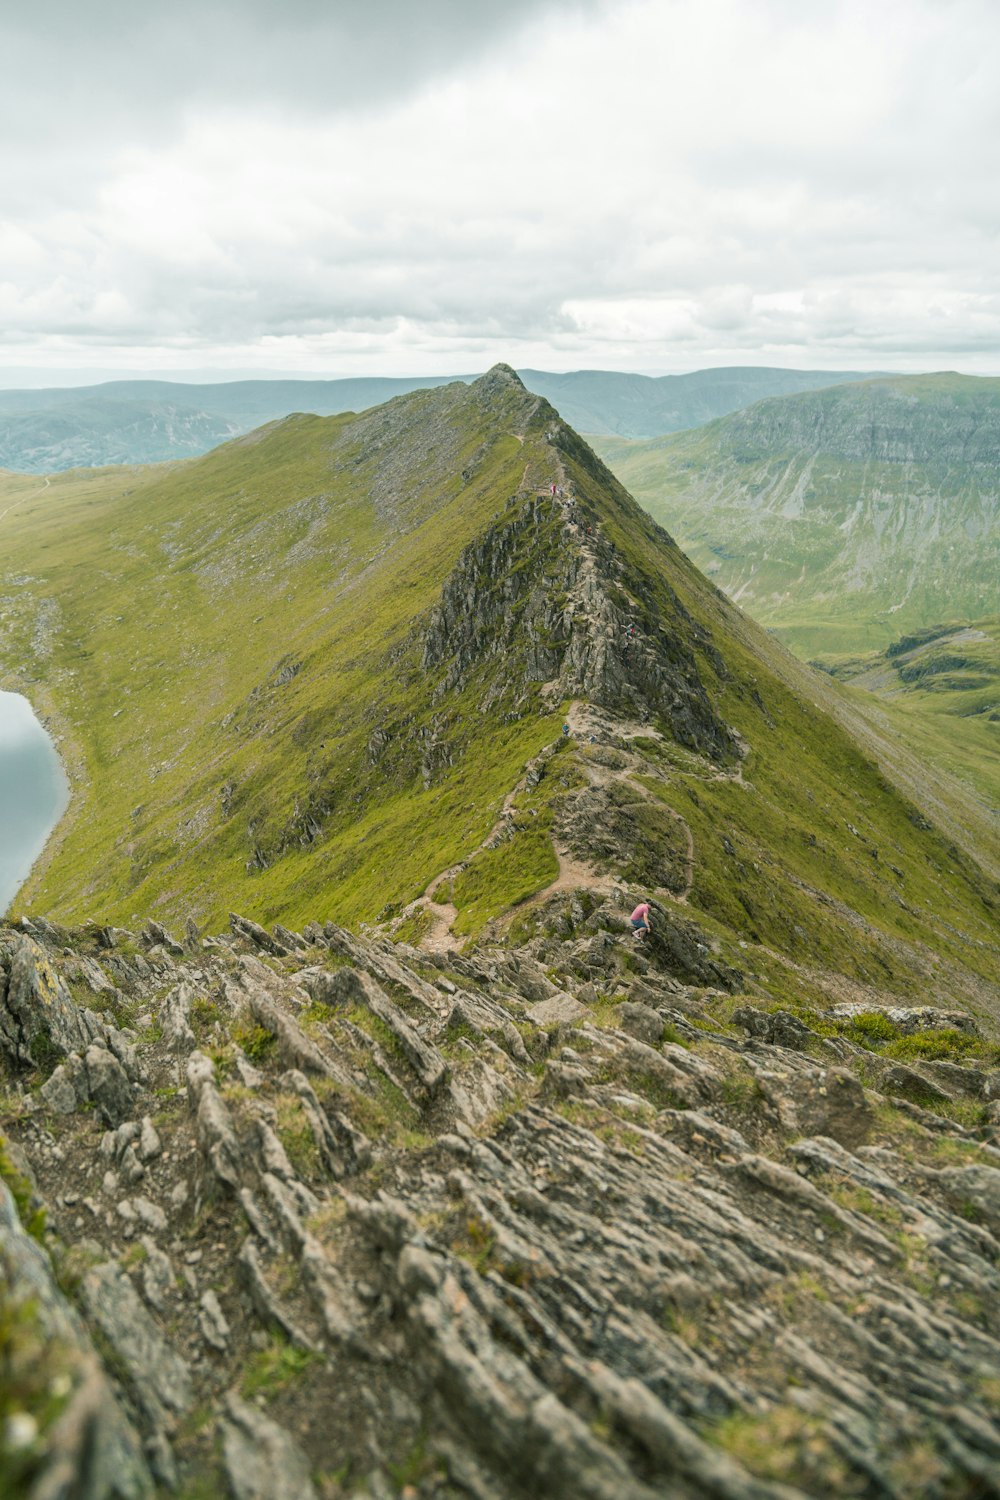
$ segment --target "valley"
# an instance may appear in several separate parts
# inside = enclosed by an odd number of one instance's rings
[[[903,633],[956,619],[979,620],[1000,608],[1000,544],[997,523],[997,486],[1000,469],[1000,380],[945,374],[882,379],[763,402],[697,430],[639,445],[599,439],[597,447],[619,477],[718,586],[801,656],[834,665],[839,658],[886,647]]]

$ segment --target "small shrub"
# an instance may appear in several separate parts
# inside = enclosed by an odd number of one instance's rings
[[[261,1025],[242,1020],[236,1024],[231,1033],[232,1039],[252,1062],[263,1062],[275,1046],[276,1038]]]

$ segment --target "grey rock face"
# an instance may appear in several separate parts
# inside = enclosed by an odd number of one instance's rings
[[[82,1016],[62,981],[52,968],[43,950],[30,936],[14,937],[0,1012],[0,1040],[11,1059],[21,1064],[30,1065],[50,1055],[65,1056],[73,1051],[84,1052],[91,1038]]]
[[[135,1500],[160,1487],[215,1487],[238,1496],[311,1496],[312,1473],[361,1475],[373,1494],[401,1500],[401,1473],[429,1500],[448,1482],[478,1500],[780,1499],[845,1492],[867,1500],[911,1500],[915,1471],[908,1456],[932,1454],[941,1494],[989,1494],[1000,1450],[990,1379],[1000,1364],[1000,1158],[985,1120],[972,1131],[948,1118],[958,1098],[987,1110],[990,1074],[939,1068],[937,1110],[887,1093],[901,1064],[842,1038],[820,1038],[790,1014],[740,1006],[738,1036],[724,995],[681,982],[667,960],[616,935],[613,901],[525,946],[449,956],[447,981],[432,956],[333,927],[310,928],[311,947],[265,965],[236,940],[180,957],[159,944],[154,965],[128,973],[129,1001],[153,1015],[183,994],[211,997],[211,1022],[181,1004],[186,1027],[141,1044],[129,1066],[95,1035],[56,1070],[41,1108],[11,1111],[11,1130],[45,1197],[84,1319],[76,1324],[84,1359],[89,1329],[106,1363],[101,1396],[72,1441],[46,1437],[46,1454],[70,1453],[84,1475],[88,1441],[119,1444],[85,1500]],[[53,984],[91,952],[66,931],[51,945],[38,929]],[[50,1102],[69,1089],[78,1103],[103,1069],[118,1104],[60,1114]],[[253,1023],[252,1066],[229,1033]],[[0,1214],[0,1258],[11,1236]],[[925,1088],[929,1065],[909,1070]],[[41,1345],[59,1344],[44,1323]]]
[[[117,1126],[132,1113],[134,1102],[134,1091],[124,1070],[116,1058],[104,1047],[94,1045],[88,1048],[83,1061],[86,1095],[97,1107],[102,1117],[109,1126]]]
[[[146,1420],[157,1430],[171,1430],[179,1417],[192,1407],[193,1395],[190,1373],[185,1362],[169,1345],[140,1301],[130,1282],[116,1264],[106,1263],[87,1272],[81,1284],[81,1298],[89,1317],[101,1330],[126,1370],[129,1389]]]
[[[94,1353],[81,1320],[55,1283],[48,1256],[23,1230],[12,1198],[5,1184],[0,1181],[0,1262],[4,1272],[0,1290],[0,1307],[9,1318],[28,1305],[36,1344],[35,1350],[22,1346],[21,1358],[39,1368],[48,1365],[48,1378],[66,1389],[65,1405],[42,1435],[44,1442],[43,1454],[30,1493],[30,1500],[73,1495],[81,1500],[146,1500],[154,1491],[137,1432],[124,1415],[114,1391]],[[7,1398],[16,1402],[18,1367],[11,1359],[8,1345],[4,1376]]]
[[[424,637],[423,668],[430,673],[443,668],[439,694],[464,687],[476,669],[491,659],[504,658],[505,676],[501,690],[516,697],[531,682],[559,681],[561,698],[585,697],[592,703],[628,713],[653,712],[667,719],[678,741],[721,760],[736,755],[736,741],[711,708],[694,656],[683,642],[693,626],[678,599],[673,599],[676,621],[640,617],[638,635],[629,635],[638,614],[621,603],[623,589],[641,598],[644,591],[637,583],[630,589],[621,558],[587,521],[584,504],[579,525],[569,523],[558,500],[512,501],[509,511],[464,551],[444,587]],[[671,630],[683,617],[684,629]]]
[[[223,1449],[227,1477],[236,1500],[316,1500],[308,1460],[288,1433],[277,1424],[234,1394],[227,1398],[223,1432]]]

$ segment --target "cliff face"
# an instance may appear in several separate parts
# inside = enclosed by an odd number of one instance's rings
[[[794,399],[764,400],[736,413],[719,425],[723,451],[744,460],[808,451],[849,461],[900,464],[967,465],[986,474],[1000,470],[1000,382],[943,375],[866,382],[797,395]]]
[[[38,1065],[5,1035],[4,1129],[49,1209],[44,1248],[25,1238],[2,1186],[5,1339],[19,1328],[18,1359],[6,1365],[0,1473],[32,1500],[68,1492],[87,1500],[225,1488],[237,1497],[472,1496],[480,1500],[650,1500],[656,1495],[766,1500],[838,1493],[896,1497],[992,1494],[999,1455],[1000,1058],[961,1011],[831,1005],[809,1025],[788,1012],[768,1012],[683,977],[698,934],[658,906],[649,947],[627,934],[627,901],[555,896],[526,943],[438,957],[325,925],[297,934],[234,918],[226,938],[174,940],[164,929],[64,931],[42,922],[0,932],[0,1005],[34,1030]],[[948,1040],[964,1063],[894,1060],[883,1053],[887,1036]]]
[[[951,620],[988,618],[1000,609],[1000,535],[997,524],[997,491],[1000,484],[1000,381],[943,375],[879,380],[760,402],[707,427],[653,443],[608,446],[608,458],[622,482],[666,525],[698,566],[755,618],[809,659],[885,646],[901,633]]]
[[[690,643],[700,632],[673,593],[673,619],[654,612],[642,596],[640,583],[584,502],[560,497],[512,497],[506,515],[464,551],[445,583],[424,638],[423,669],[445,669],[435,697],[459,690],[484,671],[491,680],[482,707],[502,697],[523,706],[531,683],[546,684],[551,701],[583,697],[596,706],[648,720],[662,718],[678,742],[720,760],[736,756],[736,740],[711,705]]]

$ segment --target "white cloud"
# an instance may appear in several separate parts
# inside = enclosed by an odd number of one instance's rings
[[[647,0],[514,7],[504,25],[455,27],[470,8],[435,0],[415,35],[412,6],[295,5],[279,26],[266,0],[245,7],[228,60],[221,42],[238,13],[218,0],[203,11],[164,10],[126,34],[160,48],[147,100],[133,76],[73,136],[67,161],[45,133],[0,178],[0,335],[12,363],[94,363],[94,349],[117,366],[237,365],[341,373],[470,371],[502,356],[522,364],[680,369],[721,362],[996,369],[1000,363],[997,167],[1000,13],[990,0],[884,0],[878,7],[846,0],[806,8],[790,0]],[[202,44],[187,88],[175,65],[195,47],[185,24]],[[121,65],[123,45],[110,22],[95,37]],[[56,47],[55,76],[65,78],[69,58]],[[86,90],[77,78],[71,107],[82,112]],[[113,71],[105,58],[89,87]]]

